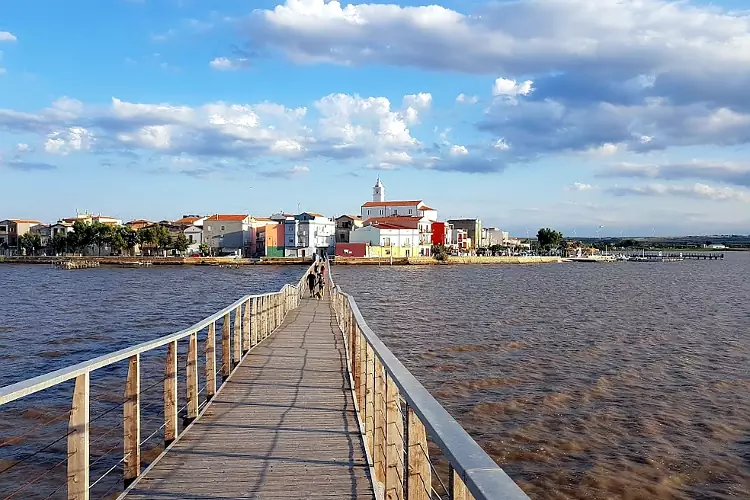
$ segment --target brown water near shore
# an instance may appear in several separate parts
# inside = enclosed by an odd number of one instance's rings
[[[522,267],[384,268],[334,268],[334,279],[355,297],[370,326],[448,410],[533,499],[685,499],[750,498],[750,335],[748,331],[750,283],[747,276],[750,254],[730,254],[724,262],[582,264]]]
[[[573,264],[536,266],[334,267],[334,278],[355,296],[369,324],[403,362],[533,499],[669,499],[750,498],[750,338],[746,329],[750,313],[749,254],[729,254],[724,262]],[[180,329],[220,309],[244,294],[271,290],[300,277],[297,267],[98,269],[62,271],[39,266],[0,266],[0,304],[0,387]],[[0,495],[3,499],[28,483],[32,484],[11,498],[62,498],[64,480],[65,434],[72,385],[66,384],[0,408],[0,472]],[[92,375],[92,481],[114,466],[115,470],[92,489],[92,498],[106,498],[121,487],[121,403],[125,363]],[[164,351],[143,355],[143,439],[155,433],[145,446],[145,464],[161,451],[161,381]],[[184,380],[179,381],[180,406],[184,405]]]

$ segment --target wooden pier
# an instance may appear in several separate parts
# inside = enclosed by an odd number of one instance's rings
[[[0,406],[74,379],[67,438],[67,476],[55,498],[90,500],[92,487],[104,477],[90,478],[90,383],[97,370],[122,362],[128,365],[123,404],[121,477],[124,487],[119,499],[353,499],[426,500],[437,497],[459,500],[482,499],[528,500],[527,496],[499,467],[394,356],[367,325],[354,300],[334,284],[330,271],[324,300],[308,299],[303,286],[308,269],[297,285],[286,285],[278,292],[242,297],[231,305],[185,330],[0,389]],[[141,353],[164,348],[163,437],[166,448],[145,470],[141,466]],[[189,425],[179,431],[178,371],[184,370],[185,418]],[[428,450],[434,445],[447,463],[447,473],[439,474],[431,462]],[[178,342],[187,342],[187,358],[178,365]],[[13,498],[36,481],[34,477],[11,492],[7,498]],[[205,387],[199,390],[199,373],[203,373]],[[198,354],[198,335],[206,349]],[[117,473],[117,465],[104,474]]]
[[[724,253],[712,252],[677,252],[673,251],[667,252],[662,252],[648,251],[646,252],[632,252],[627,254],[628,256],[635,257],[643,257],[649,260],[656,261],[661,259],[673,261],[682,260],[724,260]]]

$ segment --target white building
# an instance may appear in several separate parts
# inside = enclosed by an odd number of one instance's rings
[[[491,227],[489,228],[483,228],[483,244],[480,246],[486,247],[490,247],[496,245],[507,246],[508,241],[509,237],[509,233],[499,230],[501,229]]]
[[[278,214],[283,217],[285,238],[284,244],[286,257],[310,257],[316,254],[322,256],[334,254],[336,224],[334,219],[326,217],[321,214],[306,212],[298,215]],[[279,216],[270,217],[276,221]]]
[[[234,254],[240,256],[246,256],[249,252],[250,237],[251,229],[249,223],[249,215],[243,214],[216,214],[204,219],[202,234],[203,242],[206,242],[213,253],[220,255]]]
[[[363,222],[371,218],[395,216],[425,217],[431,221],[437,221],[437,210],[426,205],[422,200],[390,201],[386,201],[385,196],[385,188],[378,177],[373,190],[373,200],[365,203],[361,207],[361,215]]]

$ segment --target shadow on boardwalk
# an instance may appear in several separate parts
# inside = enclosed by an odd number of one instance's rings
[[[334,498],[370,499],[374,496],[351,395],[342,338],[328,301],[304,300],[299,309],[291,311],[279,330],[263,344],[254,349],[237,369],[200,419],[176,442],[174,446],[127,494],[127,499],[215,499],[246,498],[255,499]]]

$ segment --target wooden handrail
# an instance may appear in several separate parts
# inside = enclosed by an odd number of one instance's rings
[[[353,297],[343,292],[335,283],[329,268],[327,279],[332,299],[332,306],[342,331],[346,348],[347,364],[353,383],[355,406],[361,425],[366,447],[372,456],[376,486],[388,494],[388,498],[400,498],[398,491],[408,500],[427,500],[432,497],[432,480],[427,441],[427,435],[435,443],[450,464],[449,493],[453,500],[477,499],[528,500],[527,496],[416,379],[367,325]],[[400,404],[402,397],[406,404],[404,409]]]
[[[123,405],[123,477],[126,487],[141,475],[140,406],[141,354],[166,345],[164,388],[164,439],[166,447],[178,437],[178,385],[177,342],[188,338],[186,370],[186,424],[198,417],[200,410],[198,383],[198,331],[207,330],[205,349],[206,403],[216,394],[216,322],[223,318],[221,372],[225,379],[250,349],[271,335],[281,324],[289,311],[299,306],[304,282],[309,268],[295,285],[286,284],[277,292],[244,296],[225,308],[183,330],[46,374],[0,388],[0,406],[73,379],[75,383],[68,428],[67,495],[68,500],[88,500],[90,487],[90,466],[89,457],[90,435],[90,381],[92,372],[127,359],[128,366]]]

